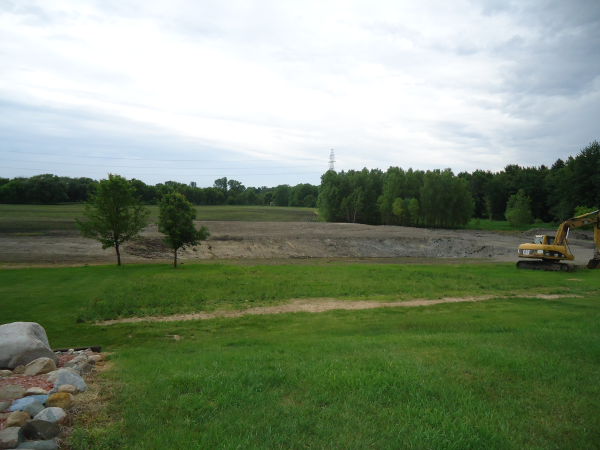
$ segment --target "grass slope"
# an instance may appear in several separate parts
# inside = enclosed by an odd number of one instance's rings
[[[73,435],[73,447],[90,449],[237,448],[441,448],[473,449],[596,448],[600,434],[600,407],[597,402],[600,367],[600,303],[596,294],[600,283],[595,272],[580,271],[574,274],[518,272],[511,266],[358,266],[338,265],[311,267],[197,265],[176,272],[166,266],[141,266],[0,270],[0,324],[20,320],[42,323],[54,348],[100,344],[113,353],[114,369],[104,375],[112,396],[107,416],[112,420],[99,426],[82,423]],[[348,298],[355,287],[364,286],[365,295],[430,297],[459,293],[505,293],[512,289],[546,290],[585,297],[550,300],[516,298],[424,307],[259,316],[191,322],[123,324],[101,327],[75,321],[95,297],[124,286],[134,286],[141,280],[168,291],[184,285],[170,297],[173,301],[193,291],[193,279],[198,282],[197,292],[208,291],[220,300],[213,308],[238,308],[238,299],[277,288],[271,303],[300,294]]]

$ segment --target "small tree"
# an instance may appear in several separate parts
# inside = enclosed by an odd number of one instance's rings
[[[393,214],[397,217],[399,224],[404,213],[405,211],[404,204],[404,200],[401,198],[396,198],[392,205],[392,210]]]
[[[534,223],[534,218],[531,211],[531,199],[525,195],[525,191],[522,189],[515,195],[510,196],[505,214],[505,216],[511,226],[515,226],[528,225]]]
[[[109,174],[109,178],[101,181],[96,187],[96,191],[85,204],[84,215],[90,220],[83,222],[76,218],[76,225],[84,237],[95,239],[101,243],[103,249],[114,247],[117,255],[118,265],[121,265],[120,247],[122,243],[136,237],[142,229],[147,226],[147,219],[150,213],[147,209],[140,205],[134,196],[135,188],[124,178],[118,175]]]
[[[174,251],[174,268],[177,268],[177,250],[189,246],[201,245],[201,241],[206,240],[210,233],[206,227],[202,226],[200,230],[196,230],[193,220],[196,218],[196,209],[186,199],[182,194],[175,192],[170,192],[165,194],[159,204],[159,213],[158,230],[165,235],[164,242],[168,244]]]

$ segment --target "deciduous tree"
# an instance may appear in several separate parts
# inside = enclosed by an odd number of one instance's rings
[[[118,175],[109,174],[109,178],[100,181],[95,192],[85,204],[84,215],[89,220],[85,221],[76,220],[76,224],[83,236],[99,241],[104,249],[114,247],[116,252],[118,265],[121,265],[120,247],[122,243],[136,237],[142,229],[147,226],[147,219],[150,213],[147,209],[142,206],[134,196],[135,188],[124,178]]]
[[[159,203],[159,213],[158,230],[165,235],[164,241],[174,250],[174,268],[177,268],[177,253],[178,249],[188,246],[197,246],[210,235],[208,229],[204,226],[197,230],[193,222],[196,217],[196,209],[186,199],[182,194],[175,192],[171,192],[164,195],[162,199]]]

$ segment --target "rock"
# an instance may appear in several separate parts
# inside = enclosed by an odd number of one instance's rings
[[[0,449],[12,449],[17,447],[22,441],[22,437],[20,433],[20,429],[16,427],[11,427],[0,431]]]
[[[35,417],[38,414],[43,410],[45,409],[45,407],[42,402],[36,401],[35,401],[26,406],[26,407],[22,410],[28,413],[31,417]]]
[[[28,412],[22,411],[17,411],[10,413],[5,423],[5,428],[12,427],[20,427],[26,423],[31,417]]]
[[[11,413],[0,413],[0,420],[5,420],[10,414]]]
[[[90,374],[93,370],[93,366],[87,363],[88,362],[84,362],[79,364],[74,368],[77,370],[83,375],[86,375]]]
[[[46,357],[42,357],[35,360],[29,363],[25,368],[24,375],[29,376],[33,376],[48,373],[53,371],[57,369],[55,362],[51,359]]]
[[[71,406],[71,401],[70,394],[64,392],[61,393],[57,393],[52,395],[46,400],[45,405],[47,408],[52,407],[58,407],[63,409],[67,409]]]
[[[66,384],[64,385],[63,385],[58,388],[58,392],[64,392],[68,393],[72,395],[77,395],[79,392],[75,386],[67,384]]]
[[[50,348],[44,328],[37,323],[29,322],[15,322],[0,326],[0,368],[14,369],[20,365],[25,365],[39,358],[44,357],[49,358],[56,363],[58,363],[58,358]]]
[[[59,447],[55,442],[51,440],[45,441],[29,441],[21,443],[16,449],[23,449],[44,450],[55,450]]]
[[[62,368],[55,371],[49,373],[48,376],[47,381],[50,383],[54,383],[58,377],[61,373],[68,373],[66,372],[72,373],[76,375],[80,375],[78,371],[72,368]]]
[[[35,416],[33,420],[42,420],[54,423],[61,424],[65,422],[67,418],[67,415],[63,409],[59,407],[48,407]]]
[[[8,385],[0,390],[0,399],[11,400],[23,397],[26,391],[26,389],[21,386],[17,385]]]
[[[54,423],[49,422],[40,420],[31,420],[26,423],[22,426],[20,430],[20,434],[23,438],[31,440],[48,440],[53,438],[57,436],[60,432],[60,426]]]
[[[64,372],[59,374],[54,383],[54,388],[58,389],[61,386],[65,384],[70,384],[74,386],[81,392],[85,391],[88,388],[85,382],[80,376],[73,373]]]
[[[10,370],[0,370],[0,376],[4,377],[8,377],[12,375],[13,372]]]
[[[25,397],[35,395],[46,395],[47,393],[47,391],[41,388],[37,387],[32,387],[28,389],[27,390],[24,395]]]
[[[37,402],[44,403],[48,397],[47,395],[34,395],[36,396],[31,396],[19,399],[14,401],[8,410],[9,412],[16,411],[22,411],[26,409],[31,403]]]
[[[24,373],[25,371],[26,366],[22,365],[20,365],[13,369],[13,375],[20,375]]]
[[[0,401],[0,412],[2,412],[6,410],[10,407],[11,403],[10,401]]]
[[[102,355],[98,354],[93,354],[87,359],[97,362],[102,361],[103,359]]]

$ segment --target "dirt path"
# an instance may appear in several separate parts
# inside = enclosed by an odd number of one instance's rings
[[[476,302],[493,299],[512,298],[529,298],[552,299],[580,297],[576,295],[551,295],[537,294],[535,295],[497,296],[489,295],[475,297],[471,296],[459,298],[452,297],[432,300],[419,299],[401,302],[353,301],[343,301],[332,299],[306,299],[294,300],[285,304],[267,307],[256,307],[241,311],[220,311],[213,313],[201,313],[183,314],[160,317],[151,316],[147,317],[137,317],[111,320],[95,323],[101,326],[125,323],[154,322],[166,322],[196,320],[207,320],[221,317],[228,318],[235,318],[247,315],[259,315],[293,313],[301,312],[318,313],[333,310],[359,310],[392,307],[409,307],[428,306],[445,303]]]
[[[437,230],[418,228],[335,223],[279,222],[197,222],[197,226],[206,225],[212,234],[194,253],[191,249],[179,252],[180,261],[223,259],[265,259],[354,258],[472,258],[506,262],[517,260],[516,251],[520,243],[531,242],[533,233],[510,235],[474,230]],[[0,263],[20,263],[44,265],[110,264],[116,261],[113,249],[103,250],[98,242],[82,238],[76,232],[57,231],[38,236],[0,235]],[[172,254],[162,241],[162,235],[158,233],[156,225],[151,225],[142,234],[142,240],[125,244],[122,255],[124,263],[171,261]],[[569,242],[576,259],[574,264],[586,264],[592,254],[593,241],[574,238]]]

